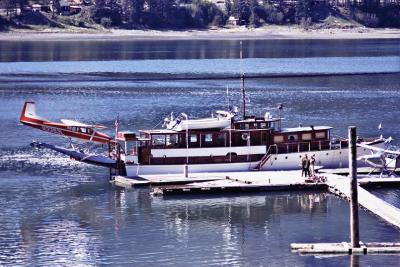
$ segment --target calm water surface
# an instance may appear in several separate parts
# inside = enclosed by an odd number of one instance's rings
[[[335,134],[344,136],[348,125],[357,125],[360,135],[377,136],[381,134],[395,137],[394,145],[400,145],[400,73],[399,40],[321,41],[244,41],[245,61],[238,60],[238,41],[174,41],[74,42],[0,42],[0,117],[2,134],[0,140],[0,265],[84,265],[185,266],[189,264],[199,266],[345,266],[358,262],[362,266],[399,266],[400,256],[365,256],[358,258],[343,257],[325,258],[303,257],[290,252],[290,242],[339,242],[348,240],[348,203],[323,192],[275,193],[157,198],[150,197],[148,189],[118,189],[108,184],[108,170],[73,162],[59,154],[31,149],[28,144],[33,139],[63,145],[65,140],[19,125],[18,118],[23,102],[28,99],[36,101],[39,114],[50,119],[67,118],[106,124],[111,135],[115,114],[120,113],[122,129],[154,128],[170,111],[185,112],[191,117],[205,116],[230,104],[238,104],[240,80],[220,78],[242,73],[265,74],[322,73],[331,75],[320,77],[289,77],[249,79],[246,83],[252,113],[276,112],[277,103],[284,103],[285,125],[332,125]],[[361,240],[366,241],[400,241],[399,231],[361,209]],[[399,190],[377,189],[373,193],[400,208]],[[376,127],[382,122],[384,128],[380,133]],[[164,80],[173,77],[193,80]],[[226,97],[226,86],[231,94]]]

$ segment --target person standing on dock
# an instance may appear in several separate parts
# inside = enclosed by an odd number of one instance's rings
[[[306,153],[303,158],[302,156],[301,162],[302,170],[302,178],[304,174],[305,177],[307,177],[307,165],[308,157]]]
[[[310,163],[311,171],[310,176],[315,176],[315,164],[316,160],[315,158],[315,154],[311,156]]]

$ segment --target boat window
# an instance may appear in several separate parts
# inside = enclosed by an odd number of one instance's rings
[[[153,135],[151,136],[152,140],[152,144],[155,145],[165,145],[165,136],[163,135]]]
[[[212,142],[213,141],[212,138],[212,134],[205,134],[205,142]]]
[[[290,142],[299,140],[298,139],[298,135],[289,135],[288,138],[289,143]]]
[[[264,128],[262,129],[266,128],[267,128],[267,127],[266,123],[260,123],[260,128]]]
[[[218,141],[219,145],[222,145],[226,146],[226,134],[224,133],[219,133],[217,139],[218,137]]]
[[[311,140],[312,138],[312,137],[311,133],[305,133],[303,134],[302,135],[302,140]]]
[[[86,128],[82,128],[84,127],[80,128],[80,130],[82,133],[86,133]]]
[[[282,143],[284,141],[284,137],[281,135],[277,135],[279,136],[274,136],[274,143]]]
[[[249,129],[249,124],[247,122],[245,125],[245,129]]]
[[[326,136],[325,132],[316,132],[315,135],[316,138],[322,139],[326,137]]]
[[[192,134],[191,136],[190,134],[190,139],[189,139],[191,143],[196,143],[197,141],[197,135],[196,134]]]
[[[167,135],[166,138],[166,145],[169,146],[176,146],[179,142],[178,136],[177,134],[173,134],[171,135]]]

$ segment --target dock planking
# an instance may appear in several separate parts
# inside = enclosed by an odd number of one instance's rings
[[[358,201],[359,205],[370,211],[387,222],[399,228],[400,228],[400,209],[399,209],[370,193],[362,187],[358,185]],[[328,189],[330,192],[345,198],[348,199],[350,198],[350,181],[348,177],[346,177],[335,175],[327,174],[328,178],[327,181]],[[366,177],[358,180],[366,184],[378,183],[382,184],[386,180],[387,183],[397,184],[396,178],[370,178]]]
[[[116,185],[121,185],[125,187],[151,186],[172,185],[180,185],[193,183],[198,182],[204,182],[225,179],[225,176],[217,173],[215,174],[190,174],[187,178],[182,174],[177,174],[155,175],[143,175],[140,177],[113,176],[112,182]]]
[[[327,188],[325,184],[321,183],[312,183],[306,182],[304,177],[301,177],[301,172],[297,171],[278,171],[274,172],[268,171],[263,172],[235,172],[218,174],[222,179],[204,182],[198,182],[185,185],[163,186],[157,188],[156,192],[165,195],[180,194],[209,193],[248,192],[294,190],[323,190]],[[207,176],[211,174],[197,174],[201,177]]]

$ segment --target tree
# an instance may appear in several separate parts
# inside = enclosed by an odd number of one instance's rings
[[[131,19],[134,24],[136,24],[140,23],[142,18],[144,5],[145,0],[133,0]]]
[[[120,26],[122,23],[122,11],[121,7],[117,1],[118,0],[96,0],[94,11],[92,18],[98,23],[100,23],[102,18],[109,18],[111,22],[106,25],[111,24],[113,26]],[[102,20],[105,21],[107,20]]]
[[[52,16],[55,17],[55,14],[59,14],[61,8],[60,1],[61,0],[53,0],[52,3]]]
[[[2,0],[4,1],[3,4],[4,8],[6,11],[6,16],[10,19],[15,16],[16,16],[17,12],[16,11],[17,6],[17,1],[15,0]]]
[[[233,12],[235,16],[239,19],[240,24],[247,24],[249,23],[249,19],[251,15],[251,11],[250,0],[234,0],[233,5]]]
[[[313,0],[298,0],[296,7],[296,11],[295,16],[296,22],[301,24],[306,27],[311,23],[312,19],[312,14]]]

